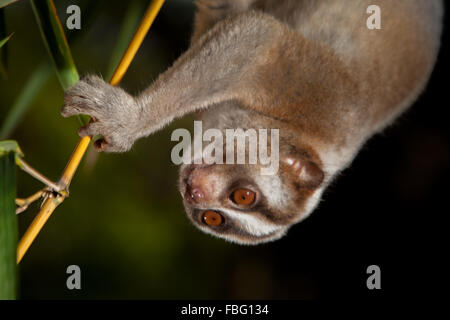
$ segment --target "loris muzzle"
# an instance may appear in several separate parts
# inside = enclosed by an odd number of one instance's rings
[[[437,56],[442,26],[443,6],[441,0],[351,0],[204,0],[196,2],[198,9],[190,48],[150,86],[139,95],[132,96],[120,88],[111,86],[97,76],[89,75],[65,92],[64,117],[82,114],[90,115],[94,121],[79,130],[81,136],[104,136],[94,144],[99,151],[127,152],[136,140],[160,129],[176,118],[195,112],[205,128],[224,130],[228,128],[275,128],[279,130],[279,169],[275,175],[262,175],[258,164],[199,163],[181,166],[179,184],[188,218],[203,231],[236,243],[255,244],[275,240],[284,235],[291,226],[308,216],[318,204],[325,189],[336,176],[349,165],[367,140],[387,126],[414,102],[427,83]],[[380,28],[367,28],[368,7],[374,4],[379,7]]]

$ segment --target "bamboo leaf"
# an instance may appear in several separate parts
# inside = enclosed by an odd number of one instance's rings
[[[16,196],[15,179],[15,151],[18,147],[16,142],[9,141],[5,143],[0,141],[1,148],[0,157],[0,300],[7,300],[16,299],[17,291],[17,275],[16,252],[18,237],[18,229],[17,220],[15,212],[15,200]]]
[[[52,71],[50,65],[46,64],[41,64],[33,73],[28,79],[25,85],[20,94],[16,99],[10,109],[0,129],[0,139],[4,139],[8,137],[11,133],[17,126],[20,120],[31,105],[35,98],[42,88],[47,82],[51,75]]]
[[[6,47],[0,50],[0,75],[4,78],[6,78],[6,73],[7,57],[8,59],[7,53],[7,49]],[[3,39],[7,37],[6,25],[4,8],[0,8],[0,39]]]
[[[0,141],[0,157],[5,155],[6,154],[10,153],[14,153],[15,157],[15,164],[22,168],[22,163],[21,158],[23,158],[24,154],[18,144],[15,140],[2,140],[4,141]]]
[[[17,142],[13,140],[3,140],[5,141],[0,141],[0,156],[2,156],[8,153],[12,152],[17,155],[21,157],[23,157],[23,153],[20,148]]]
[[[2,8],[9,5],[10,4],[19,0],[0,0],[0,8]]]
[[[12,36],[14,34],[12,34],[7,37],[0,40],[0,75],[2,78],[6,78],[7,77],[6,68],[6,62],[7,58],[6,47],[2,48],[8,41]],[[2,18],[1,11],[0,14],[0,32],[2,28],[1,27],[2,23],[1,18]]]
[[[7,41],[11,38],[13,34],[12,34],[7,37],[1,40],[0,41],[0,48],[4,47],[2,46],[5,45]]]
[[[116,44],[112,52],[107,69],[106,75],[105,79],[110,79],[114,73],[115,69],[119,62],[129,43],[129,42],[133,35],[141,17],[142,12],[144,9],[143,2],[134,0],[136,1],[130,1],[121,28]]]
[[[57,15],[56,9],[52,0],[31,0],[33,11],[39,26],[40,31],[48,52],[56,69],[58,78],[62,86],[63,90],[67,90],[72,85],[79,81],[79,75],[73,60],[71,52],[69,47],[60,21]],[[84,116],[79,116],[80,123],[84,125],[88,123],[90,117]]]
[[[0,129],[0,140],[8,138],[15,128],[16,128],[23,116],[31,106],[36,97],[47,82],[51,75],[52,69],[50,65],[44,62],[39,65],[27,80],[23,89],[12,105]],[[93,18],[93,14],[98,6],[98,2],[90,2],[86,8],[87,13],[85,16],[84,21],[88,21]],[[68,41],[76,41],[81,33],[79,32],[69,34]],[[1,21],[1,14],[2,10],[0,8],[0,19]],[[0,34],[2,30],[0,20]],[[0,74],[1,72],[1,61],[0,63]],[[3,65],[7,65],[5,61]]]
[[[42,37],[43,37],[47,50],[48,51],[56,69],[58,77],[63,88],[65,90],[79,80],[79,76],[72,57],[63,29],[52,1],[48,0],[31,0],[33,11],[36,17]]]

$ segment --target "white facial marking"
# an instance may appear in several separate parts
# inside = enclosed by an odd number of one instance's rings
[[[242,213],[229,209],[220,208],[216,210],[223,212],[235,220],[239,221],[241,227],[249,233],[255,236],[264,236],[279,230],[283,227],[269,222],[266,222],[252,215],[246,213]]]
[[[283,184],[281,180],[279,175],[268,176],[260,175],[255,175],[253,178],[259,188],[267,199],[270,204],[276,207],[280,208],[284,206],[284,204],[290,200],[290,196],[288,192],[286,192]]]

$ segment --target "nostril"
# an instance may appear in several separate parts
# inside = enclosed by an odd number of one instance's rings
[[[195,188],[191,190],[191,197],[197,201],[200,201],[204,199],[204,194],[200,189],[196,188]]]
[[[201,189],[197,188],[191,188],[189,185],[185,193],[185,199],[192,203],[192,204],[196,203],[200,203],[204,201],[205,195]]]

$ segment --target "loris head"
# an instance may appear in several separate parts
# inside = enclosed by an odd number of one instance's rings
[[[324,178],[324,174],[319,165],[313,161],[305,154],[280,154],[280,164],[278,172],[273,175],[262,175],[258,165],[224,164],[191,164],[182,166],[180,176],[180,189],[187,215],[194,225],[206,232],[235,243],[246,244],[256,244],[275,240],[283,236],[290,226],[300,221],[311,213],[317,204],[323,189],[321,186]]]

